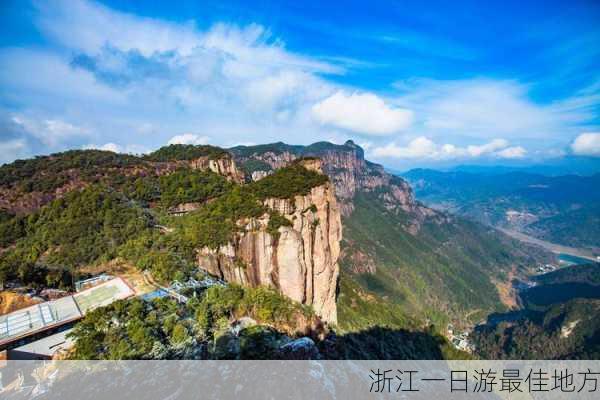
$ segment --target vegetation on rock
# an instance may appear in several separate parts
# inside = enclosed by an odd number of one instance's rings
[[[218,147],[207,145],[197,145],[173,144],[161,148],[145,156],[144,159],[152,161],[157,161],[161,162],[168,161],[186,160],[187,161],[197,159],[203,157],[207,157],[210,159],[217,159],[230,156],[224,149]]]
[[[226,287],[213,287],[185,304],[180,304],[169,298],[156,299],[150,302],[137,299],[120,301],[91,312],[76,326],[70,336],[76,341],[75,351],[69,357],[76,359],[183,359],[256,358],[272,357],[280,342],[266,340],[275,334],[280,340],[300,334],[308,334],[316,318],[310,308],[294,302],[272,289],[264,288],[246,288],[234,285]],[[236,335],[232,323],[242,316],[256,321]],[[303,325],[304,330],[296,332],[296,328]],[[263,326],[255,326],[256,322]]]

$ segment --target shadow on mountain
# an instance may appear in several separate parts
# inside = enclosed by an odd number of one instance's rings
[[[403,329],[393,329],[376,326],[363,331],[344,334],[337,337],[335,347],[338,354],[325,354],[325,358],[353,359],[358,360],[369,360],[376,359],[380,360],[401,359],[444,359],[443,347],[446,342],[442,337],[421,331],[410,331]]]
[[[424,331],[411,331],[403,329],[392,329],[384,327],[373,327],[363,331],[347,333],[343,335],[337,335],[332,332],[324,338],[310,337],[282,340],[286,335],[271,328],[257,326],[250,329],[244,329],[239,335],[224,335],[217,340],[209,358],[217,359],[270,359],[289,360],[318,359],[347,360],[393,360],[403,359],[408,360],[441,359],[458,356],[448,351],[450,347],[445,339],[440,336]]]

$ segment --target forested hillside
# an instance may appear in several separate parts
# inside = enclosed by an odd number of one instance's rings
[[[267,218],[266,230],[276,241],[282,227],[290,228],[294,222],[264,204],[270,198],[285,200],[307,195],[316,187],[327,183],[328,178],[295,161],[279,167],[261,180],[243,183],[231,156],[224,150],[208,146],[169,146],[142,157],[99,151],[73,151],[17,162],[0,167],[1,184],[0,189],[0,278],[2,282],[33,288],[57,288],[72,290],[74,281],[88,277],[89,271],[111,270],[113,264],[125,264],[149,273],[156,282],[165,283],[199,276],[196,254],[198,248],[216,249],[230,242],[234,236],[248,229],[247,222]],[[233,285],[211,289],[185,305],[178,305],[173,300],[161,299],[146,303],[138,299],[122,301],[89,314],[72,334],[77,343],[72,357],[117,359],[140,358],[392,358],[426,358],[463,357],[434,332],[424,332],[422,322],[414,320],[399,305],[389,321],[378,320],[384,314],[367,300],[365,312],[350,311],[355,306],[356,292],[351,290],[341,296],[340,307],[353,313],[343,321],[343,328],[326,327],[311,307],[293,301],[274,290],[263,287],[251,288]],[[310,337],[316,344],[300,355],[294,354],[297,345],[285,347],[299,337]],[[371,346],[375,337],[388,338],[386,348]],[[303,213],[315,213],[316,206],[309,206]],[[378,325],[382,330],[366,334]],[[239,268],[249,268],[238,260]],[[355,286],[348,277],[343,280]]]
[[[539,276],[535,280],[538,286],[525,290],[521,295],[523,310],[511,316],[494,316],[501,322],[482,325],[475,330],[473,336],[478,353],[482,358],[500,359],[600,359],[600,264],[590,264],[567,268]]]
[[[195,261],[193,249],[208,246],[213,248],[226,243],[240,227],[235,225],[239,219],[269,213],[275,217],[270,221],[270,229],[275,232],[281,224],[290,224],[287,220],[278,218],[276,212],[267,210],[261,202],[268,197],[284,198],[305,193],[313,187],[326,182],[326,177],[296,165],[281,169],[267,179],[247,185],[238,185],[213,172],[179,166],[169,174],[160,172],[165,165],[149,165],[139,158],[106,152],[70,152],[4,166],[2,172],[4,187],[41,195],[52,192],[58,187],[71,189],[33,211],[13,214],[8,210],[3,210],[0,226],[2,252],[0,256],[0,279],[3,283],[17,278],[24,284],[68,288],[78,274],[78,267],[106,262],[119,257],[135,265],[141,270],[149,269],[157,280],[164,282],[185,276],[192,270]],[[157,153],[160,159],[172,161],[189,157],[189,149],[183,146],[180,153],[170,146],[167,152],[160,150],[145,158],[154,158]],[[189,202],[197,204],[198,210],[177,218],[169,216],[170,207]],[[65,172],[65,168],[80,181],[76,187],[54,176]],[[193,156],[224,153],[202,147]],[[50,185],[44,178],[51,173],[57,180]],[[134,173],[124,168],[134,165],[140,168]],[[160,226],[172,226],[168,231],[161,230]]]

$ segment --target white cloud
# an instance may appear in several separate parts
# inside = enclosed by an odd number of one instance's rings
[[[0,164],[6,163],[14,160],[20,158],[25,157],[30,155],[28,149],[26,142],[22,139],[12,139],[4,142],[0,142]]]
[[[19,126],[25,131],[40,140],[47,145],[52,146],[56,146],[69,140],[75,137],[87,137],[90,133],[89,129],[82,127],[57,119],[47,119],[37,120],[19,116],[13,116],[11,119],[13,123]]]
[[[524,158],[527,152],[523,147],[519,146],[515,146],[513,147],[509,147],[500,151],[497,152],[496,155],[501,158],[512,159]]]
[[[47,3],[43,2],[36,3],[41,14],[38,17],[38,24],[45,33],[57,41],[68,45],[69,47],[91,52],[105,46],[107,42],[123,51],[138,50],[145,55],[149,55],[155,52],[168,51],[177,48],[184,54],[192,51],[197,41],[194,22],[179,25],[151,18],[145,18],[129,14],[114,11],[96,2],[77,0],[70,0]]]
[[[487,143],[480,145],[470,145],[466,147],[460,147],[453,144],[445,144],[439,145],[432,140],[424,136],[420,136],[410,141],[407,145],[403,146],[393,143],[374,148],[371,154],[376,157],[385,158],[408,159],[433,160],[446,160],[472,158],[487,156],[503,158],[521,158],[525,156],[526,151],[522,146],[509,147],[509,141],[502,139],[495,139]]]
[[[589,133],[584,133],[576,137],[571,146],[572,151],[576,154],[581,155],[600,156],[600,132],[591,132]]]
[[[598,89],[579,92],[561,102],[538,104],[529,97],[530,86],[514,81],[483,79],[444,81],[418,79],[396,85],[397,94],[387,93],[385,98],[350,87],[345,87],[327,78],[328,74],[343,74],[346,68],[361,67],[335,57],[313,57],[291,51],[265,27],[255,24],[241,26],[221,22],[205,29],[193,21],[177,22],[148,18],[122,12],[92,1],[80,0],[61,0],[51,3],[37,2],[32,16],[45,44],[38,47],[0,49],[0,85],[5,106],[0,106],[0,120],[16,113],[23,123],[20,130],[31,153],[58,151],[91,143],[115,143],[124,151],[140,152],[160,146],[182,132],[206,132],[215,144],[246,142],[263,143],[281,140],[290,143],[309,143],[333,136],[343,143],[349,135],[359,142],[368,139],[374,143],[367,150],[406,155],[421,154],[428,141],[435,143],[429,157],[439,159],[515,156],[521,153],[507,144],[502,148],[489,150],[479,145],[501,137],[535,150],[534,142],[544,137],[546,147],[564,148],[594,116],[593,104],[598,104]],[[393,143],[385,146],[384,137],[407,130],[412,135],[393,137]],[[425,137],[411,145],[406,138]]]
[[[327,124],[359,133],[371,135],[388,135],[406,129],[412,124],[413,114],[410,110],[390,106],[379,97],[371,93],[355,93],[349,94],[339,91],[314,105],[312,109],[313,114],[320,123]]]
[[[200,136],[195,134],[189,133],[184,133],[186,134],[177,135],[171,138],[168,142],[168,144],[184,144],[201,145],[209,143],[209,137],[205,136]]]
[[[435,143],[426,137],[420,137],[413,139],[406,147],[399,146],[394,143],[390,143],[387,145],[382,147],[378,147],[373,150],[373,154],[378,157],[403,158],[407,158],[411,159],[416,158],[428,158],[437,153],[437,147]]]
[[[456,134],[466,137],[484,139],[491,139],[496,137],[537,139],[543,138],[555,140],[593,118],[588,108],[599,101],[598,95],[586,93],[577,93],[571,98],[547,104],[539,104],[529,98],[530,87],[516,81],[487,79],[445,80],[416,79],[403,82],[398,82],[394,85],[401,93],[395,100],[396,104],[414,110],[416,116],[414,129],[418,134],[430,137],[445,137]]]
[[[148,153],[150,150],[144,146],[136,144],[129,144],[124,146],[111,142],[109,142],[102,145],[90,144],[83,146],[84,149],[94,149],[99,150],[110,151],[116,153],[141,154]]]
[[[57,151],[90,143],[118,143],[124,148],[135,143],[154,149],[181,132],[218,132],[215,145],[250,141],[260,143],[280,140],[305,143],[320,140],[331,132],[314,121],[311,111],[312,105],[335,92],[336,86],[322,77],[321,73],[342,74],[346,64],[335,60],[325,61],[290,51],[264,27],[254,24],[242,26],[220,23],[204,30],[192,23],[175,23],[123,13],[91,1],[73,0],[37,4],[34,20],[49,45],[44,48],[0,48],[0,84],[6,104],[22,104],[18,115],[39,123],[29,131],[50,147],[34,144],[34,153]],[[67,126],[51,122],[62,121],[83,129],[78,134]]]
[[[119,153],[123,152],[123,149],[118,145],[114,143],[110,142],[102,145],[90,144],[83,146],[84,149],[93,149],[97,150],[110,151],[115,153]]]
[[[495,139],[490,142],[479,146],[471,145],[467,147],[467,151],[471,156],[476,157],[494,152],[501,149],[505,148],[510,144],[504,139]]]

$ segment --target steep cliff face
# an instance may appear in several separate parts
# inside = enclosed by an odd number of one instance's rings
[[[290,199],[282,199],[270,198],[265,200],[265,206],[285,217],[289,224],[279,226],[275,231],[269,227],[270,217],[268,213],[259,218],[248,219],[237,223],[245,228],[229,243],[216,249],[203,248],[198,251],[198,265],[207,271],[228,281],[254,287],[262,285],[274,287],[293,300],[312,306],[317,314],[324,320],[331,323],[337,323],[336,300],[336,292],[339,269],[338,262],[342,232],[340,212],[333,186],[329,183],[313,188],[308,194]],[[315,159],[313,168],[319,168],[319,163]]]
[[[208,170],[225,177],[230,180],[239,183],[244,183],[244,173],[239,170],[233,158],[228,155],[217,159],[212,159],[207,156],[198,158],[189,162],[192,168],[204,170]]]
[[[412,190],[408,183],[402,179],[387,173],[382,166],[365,160],[363,149],[350,140],[343,145],[336,145],[324,142],[306,146],[294,146],[277,143],[270,145],[247,147],[242,146],[230,149],[239,162],[243,164],[253,161],[258,161],[262,166],[252,172],[252,179],[257,180],[265,176],[269,171],[288,165],[299,157],[313,156],[321,159],[324,173],[332,180],[343,216],[349,216],[354,209],[353,199],[358,191],[380,192],[381,199],[389,210],[396,210],[406,212],[413,221],[411,231],[418,231],[421,224],[425,219],[436,215],[434,211],[423,206],[416,201]]]

